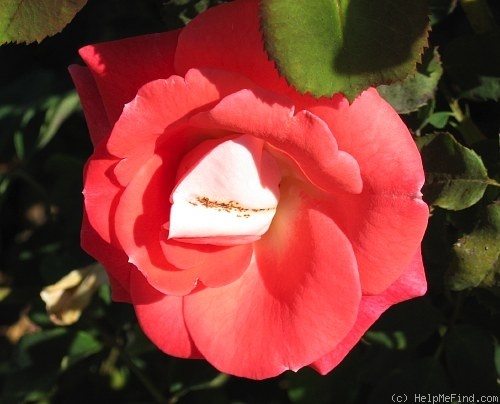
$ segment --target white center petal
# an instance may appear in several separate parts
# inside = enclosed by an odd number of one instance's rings
[[[264,141],[248,135],[243,135],[230,140],[213,140],[205,141],[185,156],[181,162],[178,174],[179,180],[170,197],[172,205],[170,214],[169,237],[188,242],[221,245],[232,245],[253,242],[267,231],[275,214],[279,198],[279,184],[281,176],[278,166],[273,157],[263,147]]]

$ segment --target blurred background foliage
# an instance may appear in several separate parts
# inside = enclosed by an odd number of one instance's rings
[[[393,393],[420,394],[499,394],[500,350],[500,235],[499,171],[500,85],[500,3],[495,0],[430,0],[431,29],[428,47],[416,74],[401,83],[379,87],[382,94],[394,105],[410,128],[421,151],[426,172],[424,198],[431,206],[431,220],[422,246],[430,291],[425,296],[396,306],[383,315],[342,363],[324,378],[308,368],[260,382],[222,375],[205,362],[174,359],[161,353],[142,334],[130,305],[111,303],[108,286],[99,281],[99,267],[78,247],[82,205],[82,168],[92,150],[78,98],[66,69],[71,63],[81,63],[76,50],[85,44],[181,27],[200,12],[222,1],[192,0],[90,0],[62,32],[33,45],[5,44],[0,47],[0,244],[0,403],[85,403],[94,402],[153,403],[389,403]],[[77,300],[73,325],[62,325],[65,321],[56,308],[49,314],[40,296],[41,290],[65,277],[63,283],[45,292],[57,297],[64,291]]]

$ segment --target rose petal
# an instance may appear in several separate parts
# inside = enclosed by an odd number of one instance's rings
[[[327,123],[336,137],[340,148],[353,156],[359,164],[363,181],[363,192],[359,195],[351,195],[339,194],[336,198],[334,216],[336,221],[351,241],[358,261],[363,294],[379,294],[389,287],[401,274],[413,257],[415,248],[421,241],[427,224],[428,208],[421,199],[420,189],[424,180],[424,176],[420,156],[413,140],[407,129],[395,111],[372,89],[364,92],[350,105],[345,103],[335,107],[328,106],[326,100],[308,108]],[[366,111],[374,111],[367,120]]]
[[[285,94],[289,88],[284,79],[279,77],[274,65],[269,59],[264,50],[263,42],[259,27],[258,2],[244,0],[220,5],[216,8],[210,9],[196,17],[184,28],[179,36],[177,50],[175,56],[175,67],[178,73],[182,75],[191,68],[210,67],[238,73],[249,78],[260,86]]]
[[[255,241],[268,230],[275,213],[279,198],[279,182],[281,177],[278,166],[271,155],[263,149],[263,142],[255,137],[244,135],[233,139],[205,141],[186,155],[180,165],[182,171],[188,170],[181,177],[170,198],[172,204],[170,218],[169,238],[198,243],[205,243],[217,245],[232,245]]]
[[[280,204],[271,228],[255,245],[255,257],[252,265],[237,281],[219,288],[206,288],[184,297],[184,314],[188,330],[200,352],[219,370],[240,376],[258,379],[275,376],[287,369],[296,370],[332,350],[348,333],[356,318],[360,294],[356,264],[349,242],[328,215],[331,206],[325,202],[313,199],[293,185],[282,183]]]
[[[346,102],[338,104],[333,104],[327,100],[320,100],[314,105],[309,105],[308,109],[328,124],[337,141],[339,148],[350,154],[357,160],[361,170],[364,183],[374,192],[389,193],[413,197],[421,196],[420,190],[425,180],[421,159],[417,148],[406,126],[394,109],[372,88],[365,91],[355,99],[351,106]],[[367,115],[367,111],[373,112]]]
[[[182,312],[183,301],[182,297],[170,296],[165,295],[152,288],[140,273],[136,271],[132,275],[131,290],[132,299],[137,317],[142,329],[155,345],[167,354],[184,358],[203,358],[200,354],[189,335],[184,322]]]
[[[302,111],[294,115],[294,107],[287,98],[258,88],[252,88],[239,91],[226,97],[209,111],[199,113],[191,118],[190,124],[206,128],[216,128],[234,132],[251,134],[264,140],[277,149],[289,156],[300,168],[306,177],[317,186],[327,191],[338,190],[353,193],[361,193],[362,183],[356,160],[346,153],[338,153],[338,148],[334,137],[328,127],[321,119],[306,111]]]
[[[420,248],[408,267],[397,281],[381,294],[376,296],[363,296],[361,302],[357,321],[349,333],[337,347],[330,353],[312,363],[311,366],[323,375],[329,372],[340,363],[349,352],[358,342],[371,325],[378,319],[381,314],[393,305],[415,297],[424,295],[426,291],[426,282]]]
[[[83,193],[85,201],[85,210],[88,216],[89,222],[93,228],[106,242],[110,243],[112,237],[111,232],[110,213],[115,207],[122,188],[116,185],[112,179],[112,170],[118,160],[109,156],[101,145],[96,150],[91,158],[87,163],[84,170],[84,188]]]
[[[167,261],[179,269],[189,270],[202,275],[203,284],[209,287],[219,287],[237,279],[241,275],[239,271],[234,271],[235,267],[246,269],[250,263],[252,252],[252,247],[248,245],[228,246],[217,246],[206,244],[193,244],[181,242],[174,240],[168,240],[161,243],[162,250]],[[232,273],[234,278],[228,278]]]
[[[112,289],[113,299],[119,301],[130,301],[127,291],[129,287],[129,272],[135,268],[128,262],[128,258],[124,253],[116,239],[113,229],[113,212],[120,196],[121,188],[113,181],[112,170],[117,160],[109,155],[105,149],[105,145],[102,141],[97,146],[93,155],[86,165],[84,175],[84,213],[81,234],[81,245],[84,250],[104,265],[108,272]]]
[[[81,246],[87,253],[96,259],[106,268],[111,287],[112,295],[112,300],[120,302],[132,302],[129,293],[130,281],[130,273],[136,269],[128,262],[128,258],[121,249],[117,248],[104,240],[94,229],[88,222],[87,214],[84,213],[82,224],[81,239]]]
[[[99,94],[95,81],[90,72],[87,68],[76,65],[71,65],[68,69],[71,75],[77,89],[83,109],[93,145],[95,146],[110,133],[111,126],[107,116],[106,111]]]
[[[402,196],[372,194],[368,191],[356,197],[351,195],[336,195],[334,218],[352,243],[358,262],[362,288],[364,294],[379,294],[389,287],[401,274],[413,257],[415,246],[419,245],[426,227],[428,216],[428,208],[424,202],[418,198],[413,199]]]
[[[178,31],[171,31],[166,33],[146,35],[98,44],[90,45],[80,49],[80,54],[94,77],[111,124],[117,120],[122,111],[124,105],[135,97],[137,91],[143,84],[156,79],[168,77],[175,73],[173,65],[174,54],[177,44]]]
[[[182,132],[181,123],[201,108],[211,106],[222,97],[250,84],[248,80],[236,74],[214,70],[189,70],[184,78],[175,75],[165,80],[156,80],[145,85],[139,90],[135,99],[126,105],[108,140],[108,149],[110,153],[123,159],[115,169],[115,174],[119,182],[125,186],[149,157],[154,153],[158,139],[169,127],[174,126],[174,130]],[[164,103],[168,99],[168,108]]]
[[[116,208],[116,231],[120,244],[132,263],[139,269],[153,287],[166,294],[180,296],[191,292],[200,281],[210,285],[219,285],[231,282],[238,277],[248,266],[252,252],[252,245],[237,246],[223,250],[215,248],[223,264],[214,267],[212,260],[206,260],[204,265],[201,259],[195,266],[182,270],[168,261],[164,251],[173,252],[163,245],[167,239],[167,233],[164,226],[168,223],[169,205],[168,201],[174,169],[179,155],[178,150],[182,148],[183,138],[177,138],[178,144],[170,141],[168,150],[164,151],[164,160],[159,155],[155,155],[143,165],[124,191]],[[198,256],[205,253],[201,249]]]

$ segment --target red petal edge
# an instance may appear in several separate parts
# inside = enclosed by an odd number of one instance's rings
[[[427,289],[427,286],[420,248],[413,258],[410,264],[397,281],[393,284],[384,292],[377,296],[363,296],[361,302],[357,320],[354,326],[349,333],[338,345],[333,351],[321,358],[313,362],[310,366],[323,375],[329,372],[341,362],[350,351],[358,342],[364,334],[380,316],[385,311],[393,305],[404,301],[410,299],[424,295]]]
[[[164,295],[153,288],[139,272],[134,271],[131,277],[131,282],[130,289],[132,300],[138,320],[144,332],[161,350],[170,355],[183,358],[203,358],[197,349],[187,331],[182,314],[183,301],[182,297]]]
[[[111,125],[117,120],[125,104],[134,98],[138,90],[143,84],[156,79],[169,77],[175,73],[173,65],[179,31],[172,31],[163,33],[146,35],[92,45],[80,49],[80,55],[89,68],[94,78]]]

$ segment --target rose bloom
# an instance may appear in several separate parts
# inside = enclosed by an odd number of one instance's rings
[[[425,293],[426,285],[419,246],[427,223],[428,210],[419,193],[425,179],[420,157],[409,132],[395,111],[371,88],[360,94],[351,105],[342,95],[318,99],[299,93],[282,79],[265,53],[259,27],[258,0],[237,0],[208,10],[180,30],[85,46],[79,53],[88,67],[69,67],[81,99],[94,148],[85,170],[84,188],[85,210],[82,231],[82,247],[108,269],[114,300],[132,303],[144,333],[164,352],[177,357],[205,359],[222,372],[260,380],[309,365],[324,375],[337,365],[381,314],[392,305]]]

